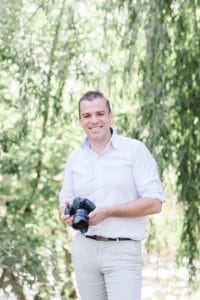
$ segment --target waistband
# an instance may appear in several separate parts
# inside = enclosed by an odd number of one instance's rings
[[[91,236],[89,235],[85,235],[86,238],[88,238],[99,241],[125,241],[130,240],[134,241],[133,239],[129,238],[122,237],[114,238],[105,237],[96,235]]]

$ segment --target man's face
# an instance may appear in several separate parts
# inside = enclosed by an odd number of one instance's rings
[[[110,113],[109,112],[105,99],[101,98],[97,98],[96,100],[90,101],[85,100],[80,103],[80,116],[79,118],[80,124],[85,131],[89,139],[94,142],[103,142],[107,140],[110,136],[110,128],[112,121],[112,114]]]

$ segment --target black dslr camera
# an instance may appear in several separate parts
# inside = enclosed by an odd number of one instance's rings
[[[88,214],[96,208],[96,207],[94,204],[94,203],[87,199],[83,199],[79,197],[78,197],[74,199],[72,204],[70,207],[66,208],[65,209],[65,215],[68,215],[73,216],[72,225],[73,228],[77,230],[80,230],[81,233],[83,233],[87,232],[88,228],[88,223],[89,219]]]

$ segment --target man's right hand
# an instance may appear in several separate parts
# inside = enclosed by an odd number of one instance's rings
[[[66,207],[69,207],[70,203],[69,202],[65,202],[65,204],[63,206],[59,207],[59,212],[61,220],[67,225],[72,226],[72,223],[73,217],[69,215],[65,215],[64,212]]]

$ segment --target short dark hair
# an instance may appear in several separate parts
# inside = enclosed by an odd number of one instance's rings
[[[83,101],[93,101],[98,98],[101,98],[105,100],[106,101],[106,105],[108,108],[109,113],[111,113],[111,108],[109,100],[106,98],[104,94],[98,91],[89,91],[85,93],[80,99],[78,104],[79,116],[80,118],[80,103]]]

